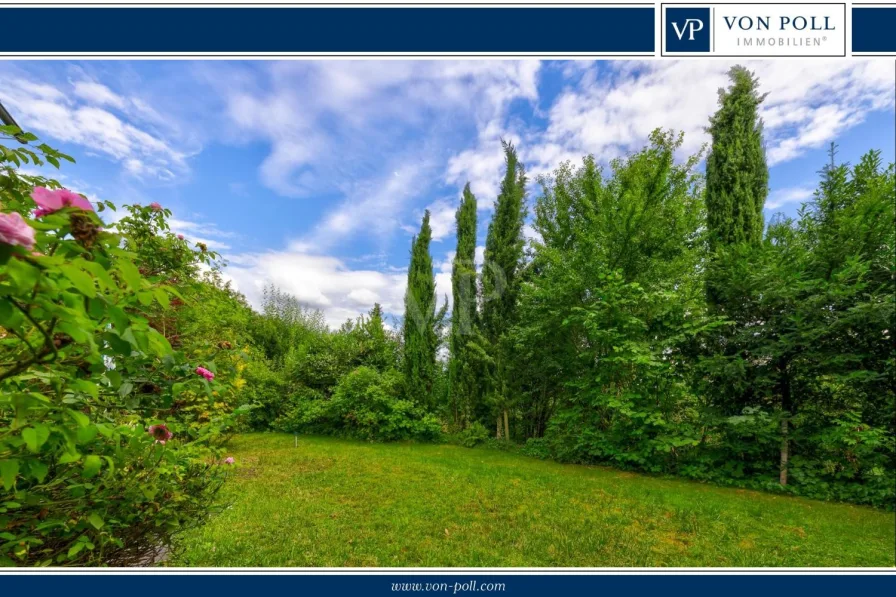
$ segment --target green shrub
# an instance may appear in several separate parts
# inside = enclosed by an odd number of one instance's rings
[[[325,395],[318,391],[307,387],[301,387],[284,399],[282,403],[283,407],[281,414],[271,425],[274,430],[291,433],[330,433],[334,426],[328,415],[328,400]]]
[[[460,431],[451,435],[450,438],[451,443],[455,443],[465,447],[472,448],[485,442],[491,436],[483,424],[478,421],[474,421],[471,425]]]
[[[370,367],[359,367],[341,379],[328,406],[328,414],[343,434],[363,439],[385,441],[413,439],[430,440],[437,438],[441,431],[441,426],[437,418],[409,401],[401,399],[402,378],[399,372],[391,370],[381,374]]]
[[[272,369],[268,361],[260,358],[250,358],[243,372],[245,383],[240,394],[240,399],[243,404],[254,406],[247,418],[247,425],[254,430],[267,430],[272,428],[274,422],[283,414],[285,407],[285,397],[288,392],[288,384],[281,373]]]
[[[419,440],[428,441],[437,439],[441,432],[441,426],[437,418],[409,401],[401,399],[402,377],[397,371],[391,370],[381,373],[372,368],[361,366],[342,377],[330,398],[315,390],[303,387],[288,399],[288,408],[274,424],[275,429],[288,432],[319,433],[344,436],[373,441]]]
[[[27,146],[1,150],[0,216],[4,225],[0,244],[0,565],[131,565],[149,562],[170,544],[174,534],[203,521],[212,510],[213,498],[227,472],[213,443],[233,422],[232,416],[211,417],[204,423],[183,420],[174,415],[183,396],[203,396],[209,406],[232,389],[213,361],[192,361],[174,350],[153,322],[181,293],[163,276],[155,275],[158,264],[145,262],[129,248],[138,241],[110,231],[97,214],[114,207],[106,201],[94,204],[51,181],[22,174],[7,164],[57,162],[68,157],[44,146]],[[159,224],[145,229],[159,235],[168,213],[159,206],[131,207],[130,216]],[[205,258],[168,233],[163,244],[189,262]],[[0,132],[9,135],[16,132],[5,126]]]

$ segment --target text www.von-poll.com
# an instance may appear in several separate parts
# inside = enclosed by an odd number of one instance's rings
[[[475,579],[470,581],[449,583],[420,583],[416,582],[400,583],[392,583],[392,592],[399,592],[404,591],[409,592],[449,592],[453,594],[472,592],[502,592],[506,590],[506,583],[481,583]]]

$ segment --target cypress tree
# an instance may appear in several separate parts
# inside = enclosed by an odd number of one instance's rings
[[[457,247],[452,266],[452,279],[453,307],[451,320],[449,378],[450,382],[449,397],[451,413],[456,426],[469,419],[476,390],[475,363],[473,362],[468,343],[474,331],[476,316],[476,286],[475,254],[477,227],[477,202],[467,183],[464,189],[461,203],[456,213],[456,225]]]
[[[403,325],[404,353],[403,365],[408,398],[420,405],[432,407],[432,392],[437,371],[436,358],[440,340],[442,322],[447,306],[436,312],[435,281],[431,256],[429,250],[431,238],[430,215],[428,209],[424,215],[420,232],[412,241],[412,248],[405,299],[405,313]]]
[[[481,283],[482,304],[481,327],[491,358],[490,372],[485,381],[495,404],[495,413],[497,417],[497,435],[502,435],[502,416],[504,437],[509,437],[508,409],[509,391],[508,359],[502,344],[505,333],[515,322],[516,303],[519,292],[519,272],[523,254],[524,241],[522,231],[526,214],[525,197],[526,178],[524,169],[512,144],[503,142],[506,168],[499,195],[495,204],[495,212],[488,229]]]
[[[759,83],[754,74],[741,66],[735,66],[729,72],[731,87],[719,91],[719,109],[711,118],[708,130],[712,138],[711,149],[706,164],[706,189],[707,223],[710,245],[713,250],[729,245],[744,243],[758,244],[762,239],[764,231],[763,209],[768,191],[768,171],[762,137],[762,123],[757,110],[765,97],[758,92]]]

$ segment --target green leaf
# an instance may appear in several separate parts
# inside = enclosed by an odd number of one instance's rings
[[[155,288],[154,293],[156,299],[163,308],[167,309],[170,305],[170,301],[168,293],[162,288]]]
[[[68,264],[64,264],[57,267],[63,274],[75,287],[80,293],[92,299],[96,295],[96,291],[93,278],[88,274],[72,265]]]
[[[116,286],[115,282],[106,270],[98,263],[94,261],[84,261],[81,265],[84,269],[90,272],[104,288],[108,289]]]
[[[24,260],[20,259],[13,259],[8,262],[6,266],[6,272],[10,278],[16,285],[18,292],[28,291],[34,287],[40,276],[40,270]]]
[[[133,351],[131,344],[123,340],[117,333],[112,332],[108,332],[102,336],[104,339],[114,351],[115,353],[126,356],[130,356]]]
[[[88,416],[83,413],[79,411],[68,409],[66,412],[71,416],[80,427],[84,427],[88,425],[90,421]]]
[[[130,394],[133,390],[134,385],[130,382],[123,382],[118,390],[119,395],[123,398]]]
[[[88,518],[88,522],[98,530],[102,528],[105,523],[102,517],[96,513],[91,513]]]
[[[6,298],[2,298],[0,301],[0,325],[5,326],[13,321],[13,316],[16,312],[11,302]]]
[[[83,469],[82,473],[84,477],[90,478],[98,474],[101,468],[102,460],[99,456],[91,454],[86,456],[84,460]]]
[[[36,461],[31,461],[28,466],[30,475],[39,482],[43,482],[47,475],[48,471],[48,465],[42,462]]]
[[[50,433],[49,429],[43,425],[37,424],[33,427],[29,427],[22,430],[22,436],[28,448],[31,452],[39,452],[40,448],[46,441],[49,437]]]
[[[58,460],[58,464],[66,464],[79,461],[81,458],[81,454],[77,452],[65,452]]]
[[[4,460],[0,461],[0,479],[2,482],[5,490],[10,490],[14,485],[19,469],[19,461],[14,459],[9,460]]]
[[[137,267],[130,262],[120,259],[117,263],[118,271],[124,281],[131,289],[136,291],[142,287],[143,279]]]
[[[79,428],[76,435],[79,443],[84,444],[91,442],[96,436],[98,432],[97,426],[92,425],[87,425],[89,426]]]
[[[87,394],[96,400],[98,397],[98,386],[94,383],[88,380],[78,379],[72,381],[72,386],[81,392]]]

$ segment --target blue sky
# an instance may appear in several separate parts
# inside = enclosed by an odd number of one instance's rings
[[[454,214],[464,182],[470,181],[480,205],[479,245],[483,245],[502,164],[500,138],[514,140],[531,176],[552,171],[561,161],[592,153],[603,162],[643,146],[651,130],[660,126],[685,131],[684,155],[697,151],[708,140],[704,130],[730,63],[721,61],[605,61],[546,62],[528,61],[230,61],[0,62],[0,99],[24,127],[77,159],[77,165],[64,167],[59,180],[74,190],[119,204],[159,202],[174,212],[173,228],[220,251],[229,263],[225,271],[254,304],[264,283],[273,282],[324,312],[333,326],[381,301],[387,312],[400,316],[410,241],[425,208],[431,209],[435,239],[432,248],[440,292],[449,294]],[[781,61],[749,62],[769,96],[762,107],[772,182],[767,212],[793,213],[811,194],[831,140],[840,144],[840,159],[853,162],[870,147],[880,149],[888,162],[894,157],[894,73],[891,61]]]

